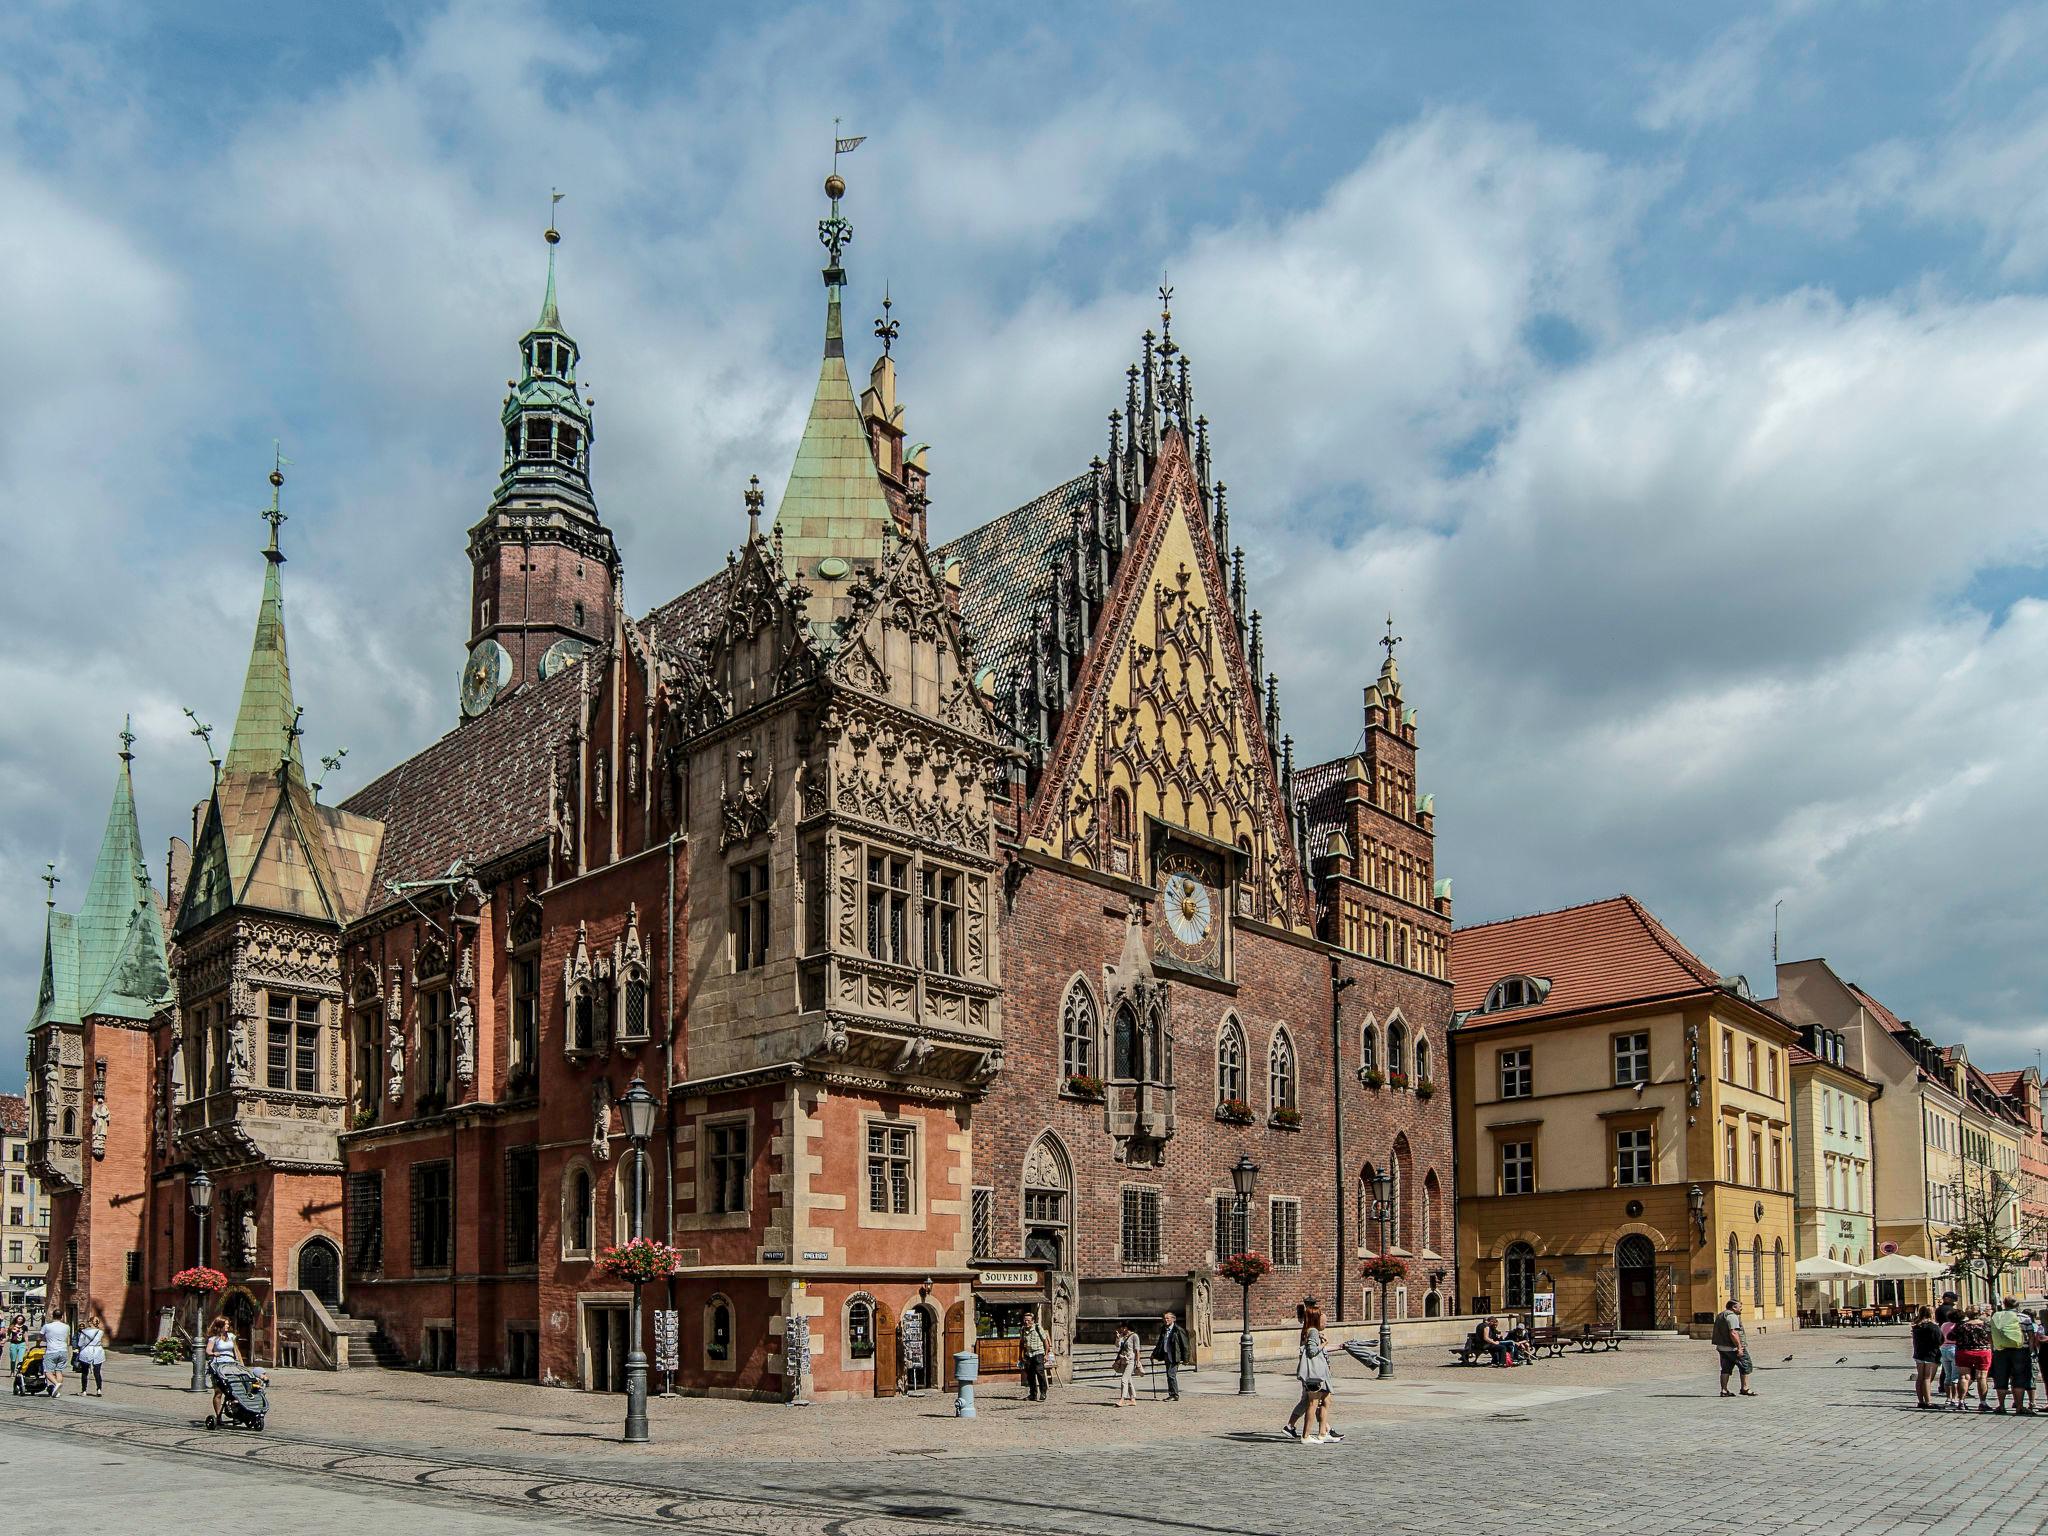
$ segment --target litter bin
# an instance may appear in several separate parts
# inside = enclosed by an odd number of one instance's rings
[[[978,1377],[979,1355],[973,1350],[964,1350],[953,1354],[954,1371],[958,1388],[954,1407],[955,1417],[972,1418],[977,1416],[974,1399],[974,1384]]]

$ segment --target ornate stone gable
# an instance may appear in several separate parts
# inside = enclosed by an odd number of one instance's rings
[[[1093,645],[1025,820],[1026,842],[1042,851],[1149,883],[1144,831],[1147,816],[1246,852],[1235,898],[1239,913],[1305,931],[1313,919],[1240,631],[1179,436],[1169,433]]]

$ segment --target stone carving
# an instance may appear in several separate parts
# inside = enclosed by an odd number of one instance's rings
[[[1213,1320],[1213,1279],[1208,1271],[1197,1271],[1190,1276],[1190,1299],[1189,1306],[1190,1320],[1198,1351],[1206,1353],[1211,1344]]]
[[[232,1019],[229,1034],[229,1080],[232,1087],[249,1087],[252,1080],[251,1048],[247,1020],[238,1014]]]
[[[628,794],[637,797],[640,787],[640,762],[638,742],[628,743],[626,758],[626,775]]]
[[[104,1160],[108,1132],[110,1125],[110,1115],[104,1099],[97,1099],[94,1104],[91,1113],[91,1155],[96,1160]]]
[[[824,1024],[824,1032],[820,1047],[820,1053],[835,1058],[844,1058],[848,1053],[850,1046],[850,1037],[845,1022],[829,1015]]]
[[[1052,1317],[1049,1339],[1055,1358],[1055,1371],[1058,1379],[1064,1381],[1071,1378],[1071,1351],[1076,1315],[1076,1291],[1073,1276],[1061,1271],[1053,1277]]]
[[[891,1063],[890,1070],[896,1073],[907,1073],[920,1069],[932,1054],[933,1044],[927,1037],[913,1036],[904,1041]]]
[[[470,951],[465,946],[462,951],[451,1018],[451,1027],[454,1044],[454,1070],[457,1081],[466,1086],[473,1082],[476,1069],[476,1028],[472,999],[474,978]]]
[[[600,1161],[609,1161],[609,1143],[612,1106],[608,1086],[602,1079],[593,1084],[592,1097],[593,1126],[591,1140],[591,1151],[594,1158]]]
[[[387,1007],[387,1057],[388,1073],[387,1098],[395,1104],[402,1100],[404,1091],[406,1048],[406,1038],[403,1026],[402,997],[403,967],[397,964],[389,966],[389,999]]]
[[[970,1081],[977,1085],[984,1085],[994,1080],[1003,1071],[1004,1059],[1003,1051],[999,1047],[983,1053],[970,1073]]]
[[[600,749],[595,755],[592,767],[592,796],[595,813],[600,816],[607,814],[607,796],[608,766],[606,753]]]
[[[260,1249],[260,1236],[255,1194],[253,1190],[242,1195],[238,1213],[240,1256],[244,1266],[254,1266]]]
[[[773,801],[773,764],[769,765],[759,785],[754,778],[755,751],[750,747],[743,747],[735,754],[739,782],[737,790],[722,781],[720,850],[763,834],[772,835]]]
[[[574,811],[570,799],[561,782],[559,762],[551,759],[549,770],[549,801],[548,828],[551,858],[559,865],[571,865],[574,857]]]

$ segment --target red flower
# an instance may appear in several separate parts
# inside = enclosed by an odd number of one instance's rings
[[[1229,1256],[1218,1265],[1218,1273],[1227,1279],[1244,1286],[1248,1286],[1271,1271],[1273,1265],[1265,1255],[1254,1252],[1243,1252]]]
[[[221,1271],[205,1266],[195,1266],[178,1272],[171,1277],[172,1287],[194,1294],[215,1295],[226,1289],[229,1283],[228,1277]]]
[[[648,1283],[665,1279],[679,1271],[682,1265],[679,1251],[662,1242],[642,1237],[624,1244],[601,1249],[594,1262],[598,1273],[608,1278],[629,1283]]]

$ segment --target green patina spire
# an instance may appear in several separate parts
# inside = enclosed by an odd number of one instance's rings
[[[131,766],[134,735],[125,721],[115,790],[93,873],[74,927],[79,953],[77,972],[79,999],[85,1014],[146,1019],[170,1002],[171,981],[162,920],[157,910],[135,810]]]
[[[852,238],[852,228],[839,209],[846,186],[836,171],[825,182],[831,214],[819,223],[819,237],[830,257],[823,274],[828,297],[824,353],[811,408],[777,517],[786,557],[808,576],[825,584],[820,593],[829,600],[854,563],[880,561],[895,522],[875,466],[873,454],[845,365],[841,294],[846,280],[840,252]]]
[[[540,318],[520,340],[522,364],[519,379],[512,380],[500,415],[505,438],[504,463],[494,509],[544,496],[560,497],[585,520],[595,521],[597,513],[589,479],[589,447],[594,438],[593,407],[580,393],[576,372],[580,349],[562,326],[557,303],[556,253],[561,233],[551,224],[543,234],[548,246],[547,280]]]
[[[282,479],[280,458],[270,475],[274,500],[262,515],[270,524],[263,592],[250,659],[224,772],[270,774],[284,762],[293,776],[304,778],[297,729],[298,714],[293,698],[287,657],[280,567],[285,559],[279,547],[279,527],[286,518],[280,507]]]
[[[560,239],[559,231],[551,226],[545,231],[544,237],[548,245],[547,277],[542,307],[533,332],[564,334],[559,314],[557,302],[555,253]]]

